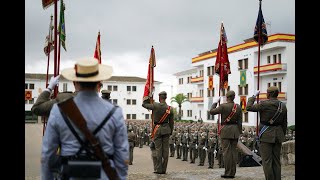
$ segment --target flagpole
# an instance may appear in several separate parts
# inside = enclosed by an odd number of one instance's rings
[[[260,74],[260,54],[261,38],[261,28],[262,24],[259,24],[258,25],[258,71],[257,86],[257,90],[259,90],[259,86]],[[257,112],[256,125],[256,136],[258,136],[259,132],[258,123],[259,125],[259,112]],[[261,7],[261,1],[263,0],[259,0],[259,12]],[[257,97],[257,103],[259,103],[259,94]],[[260,21],[258,22],[260,23]]]
[[[221,90],[221,73],[222,75],[221,71],[222,73],[221,68],[222,68],[221,66],[221,62],[220,60],[219,67],[219,96],[220,98]],[[222,26],[223,22],[221,23],[220,34],[220,38],[219,42],[220,46],[220,51],[222,47],[221,34]],[[219,114],[218,117],[218,122],[217,120],[218,126],[218,131],[220,134],[220,122],[221,114]],[[220,101],[218,101],[219,107],[220,105]],[[220,54],[219,59],[221,56]],[[222,54],[219,52],[218,52],[218,53]],[[218,49],[219,51],[219,46]],[[219,133],[218,135],[220,135]],[[217,59],[216,60],[217,62]]]
[[[58,1],[57,3],[58,0],[54,0],[54,77],[58,76],[57,75],[57,10],[58,12],[57,8],[58,4],[57,6]],[[58,86],[55,86],[54,93],[54,98],[56,97],[58,90]]]
[[[151,76],[149,77],[151,77],[151,81],[149,82],[152,82],[150,87],[152,88],[151,91],[152,93],[154,89],[154,67],[153,64],[154,66],[153,62],[151,66],[150,61],[149,63]],[[152,109],[151,117],[152,121],[151,120],[151,124],[152,122],[151,129],[152,127],[151,132],[153,132],[154,126],[154,114]],[[153,93],[152,94],[152,98],[151,96],[150,103],[153,104],[154,104]],[[153,57],[153,46],[152,44],[151,53],[152,59]]]

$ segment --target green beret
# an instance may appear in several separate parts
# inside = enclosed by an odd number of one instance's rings
[[[100,92],[103,94],[110,94],[111,92],[112,91],[106,90],[105,89]]]
[[[164,91],[163,91],[158,94],[160,95],[166,95],[168,94]]]
[[[232,90],[231,90],[227,92],[226,97],[228,97],[235,96],[235,92]]]
[[[275,86],[271,86],[267,89],[267,93],[272,93],[270,92],[278,91],[279,93],[279,89]]]

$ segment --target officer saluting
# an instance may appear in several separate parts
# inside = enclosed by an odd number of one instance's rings
[[[259,112],[260,116],[259,133],[260,148],[260,153],[262,157],[262,163],[265,176],[266,180],[281,180],[281,170],[280,155],[282,143],[285,139],[285,137],[287,126],[287,110],[286,105],[277,99],[279,91],[276,86],[272,86],[267,89],[267,100],[259,102],[258,104],[254,104],[256,97],[261,92],[257,91],[253,96],[248,99],[246,110],[248,111]]]
[[[227,92],[226,96],[227,98],[227,102],[222,104],[216,109],[217,104],[220,100],[219,96],[213,103],[210,112],[213,115],[217,114],[221,114],[221,133],[220,135],[224,161],[225,171],[224,175],[221,175],[222,178],[234,178],[236,171],[237,158],[238,154],[236,149],[238,141],[239,136],[242,129],[242,114],[241,105],[234,103],[235,93],[233,90]]]

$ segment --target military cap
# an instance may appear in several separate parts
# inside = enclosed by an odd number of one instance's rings
[[[231,90],[227,92],[226,97],[228,97],[235,96],[235,92],[232,90]]]
[[[106,90],[105,89],[100,92],[103,94],[110,94],[111,92],[112,91]]]
[[[279,88],[278,90],[277,86],[270,86],[267,90],[268,93],[275,92],[273,91],[278,91],[279,93]]]
[[[164,91],[162,91],[158,94],[161,95],[166,95],[168,94]]]

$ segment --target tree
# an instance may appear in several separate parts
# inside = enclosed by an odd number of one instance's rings
[[[181,93],[179,94],[178,94],[175,96],[171,98],[171,103],[174,102],[178,104],[179,110],[178,116],[178,120],[181,120],[181,111],[182,103],[186,102],[190,102],[189,101],[188,97],[184,95]]]

